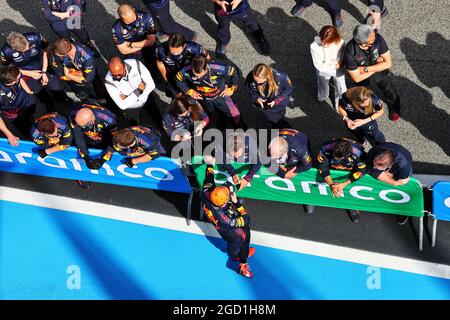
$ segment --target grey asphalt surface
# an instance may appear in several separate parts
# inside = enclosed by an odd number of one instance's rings
[[[391,15],[383,20],[382,33],[391,49],[394,62],[395,82],[402,98],[403,119],[393,125],[384,114],[379,123],[388,140],[402,144],[413,153],[415,173],[450,175],[450,141],[448,137],[450,124],[450,30],[446,28],[450,9],[445,1],[434,1],[386,0]],[[294,100],[287,114],[295,128],[302,130],[309,136],[315,152],[323,141],[333,137],[347,134],[340,119],[328,103],[318,103],[315,99],[315,77],[308,46],[322,26],[331,23],[329,15],[316,4],[307,10],[302,18],[291,17],[289,13],[294,1],[275,1],[249,0],[272,46],[272,53],[269,57],[260,55],[244,32],[241,24],[231,26],[232,40],[228,48],[228,58],[241,68],[244,76],[258,63],[263,62],[271,64],[288,73],[295,87],[293,96]],[[309,216],[302,211],[301,206],[282,203],[246,200],[246,205],[252,215],[253,229],[305,239],[435,262],[450,264],[450,223],[439,223],[437,248],[431,249],[427,236],[423,253],[417,250],[417,219],[402,227],[398,226],[393,216],[373,213],[363,214],[361,222],[357,225],[352,224],[342,210],[318,208],[316,214]],[[180,216],[184,216],[187,197],[183,195],[95,183],[89,191],[80,190],[72,181],[3,173],[0,176],[0,185],[60,195]],[[37,0],[0,0],[0,44],[6,33],[12,30],[23,32],[37,29],[49,39],[56,39],[42,17]],[[197,41],[210,50],[214,50],[216,25],[210,0],[176,0],[171,2],[172,14],[175,19],[198,32]],[[88,0],[87,26],[91,35],[107,58],[117,53],[111,42],[111,26],[116,18],[115,12],[119,3],[129,2],[139,8],[144,8],[140,1]],[[363,20],[367,8],[364,0],[342,1],[344,19],[343,36],[350,40],[353,27]],[[250,107],[248,98],[241,88],[235,97],[247,121],[259,121]],[[99,59],[100,72],[103,76],[106,69]],[[160,94],[161,100],[167,100]]]
[[[450,5],[445,1],[434,1],[386,0],[390,15],[382,21],[381,33],[385,38],[392,52],[394,67],[395,82],[402,99],[403,119],[394,124],[388,120],[386,113],[378,122],[388,141],[400,143],[412,152],[414,161],[414,172],[450,175],[450,141],[448,137],[450,124],[450,32],[447,19],[450,14]],[[330,15],[322,8],[324,1],[320,0],[306,11],[302,18],[292,17],[289,13],[294,1],[280,1],[249,0],[266,35],[272,46],[272,53],[268,56],[260,55],[248,37],[242,24],[231,24],[232,39],[228,49],[228,58],[240,68],[244,76],[259,62],[269,63],[288,73],[294,85],[293,101],[287,114],[295,128],[304,131],[310,138],[314,151],[327,139],[348,134],[341,120],[327,102],[316,102],[315,76],[309,52],[309,45],[322,26],[331,23]],[[22,31],[37,29],[50,40],[56,38],[41,15],[38,0],[0,0],[0,43],[10,30]],[[175,19],[198,33],[197,41],[214,52],[216,25],[210,0],[173,0],[171,4],[171,11]],[[111,41],[111,26],[116,18],[116,10],[119,4],[128,3],[135,5],[139,9],[146,9],[140,0],[88,0],[86,24],[91,35],[107,58],[118,53]],[[354,26],[363,21],[367,9],[366,0],[341,0],[345,24],[342,31],[345,40],[350,40]],[[248,123],[260,116],[253,111],[246,93],[242,89],[234,96]],[[104,75],[106,68],[99,59],[100,74]],[[164,94],[159,96],[166,101]]]

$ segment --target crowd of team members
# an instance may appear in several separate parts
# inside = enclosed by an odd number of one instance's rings
[[[150,161],[167,153],[161,142],[160,128],[175,142],[188,141],[201,135],[206,128],[248,128],[241,117],[240,108],[232,99],[241,78],[239,67],[226,62],[226,49],[230,39],[229,25],[232,18],[243,20],[254,37],[264,55],[272,50],[252,12],[248,0],[213,0],[218,27],[216,54],[222,60],[213,60],[207,50],[195,41],[195,32],[175,22],[169,13],[169,0],[143,0],[150,13],[138,11],[127,3],[119,7],[117,20],[112,27],[113,41],[121,55],[109,59],[107,75],[101,80],[97,72],[96,60],[101,54],[82,23],[78,28],[71,28],[71,19],[78,19],[86,13],[86,0],[41,0],[45,18],[59,38],[50,45],[39,32],[19,33],[11,32],[1,50],[0,95],[0,131],[14,147],[20,140],[31,139],[40,147],[37,152],[41,158],[65,149],[74,143],[89,169],[99,169],[116,152],[124,156],[124,163],[130,168],[139,163]],[[391,58],[387,44],[377,30],[379,20],[387,11],[382,1],[368,1],[381,7],[372,12],[374,19],[355,28],[352,38],[346,45],[338,30],[343,22],[340,12],[334,11],[333,26],[325,26],[311,44],[311,55],[317,74],[317,97],[320,102],[329,97],[329,79],[334,78],[335,94],[332,103],[357,141],[339,137],[325,142],[317,156],[317,168],[335,197],[340,197],[345,187],[360,178],[367,172],[379,180],[394,185],[406,184],[412,172],[412,155],[398,144],[387,142],[376,121],[384,112],[385,106],[370,88],[378,87],[382,91],[389,110],[389,119],[394,122],[400,118],[400,99],[390,78]],[[253,276],[246,261],[256,250],[249,248],[250,234],[248,214],[236,197],[235,190],[245,188],[261,166],[257,142],[249,134],[234,134],[226,138],[227,144],[214,157],[206,157],[207,169],[203,195],[206,213],[228,244],[230,256],[239,260],[239,272],[247,277]],[[288,75],[265,64],[257,64],[246,77],[244,87],[251,99],[255,111],[261,112],[273,128],[279,129],[279,136],[273,139],[267,147],[271,160],[276,163],[273,173],[288,180],[312,167],[309,143],[305,133],[295,130],[285,118],[293,87]],[[173,100],[162,116],[155,102],[155,79],[162,79],[166,93]],[[219,157],[234,181],[219,187],[215,186],[212,166]],[[230,164],[230,160],[252,164],[249,170],[241,179]],[[345,182],[337,183],[332,180],[329,169],[344,170],[351,172]],[[298,1],[292,10],[293,15],[299,16],[312,1]],[[90,156],[89,147],[103,149],[101,155],[95,159]],[[352,222],[359,222],[359,211],[349,210]],[[347,89],[345,77],[346,72],[356,85]],[[66,91],[72,91],[79,99],[76,103],[66,95]],[[87,189],[90,183],[79,181],[80,186]],[[314,208],[306,205],[306,211],[311,214]],[[338,1],[328,1],[332,9]],[[370,143],[373,147],[366,155]]]

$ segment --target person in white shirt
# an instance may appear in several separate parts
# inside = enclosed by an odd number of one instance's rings
[[[131,121],[135,121],[139,125],[141,124],[142,112],[145,108],[149,114],[153,114],[158,110],[153,98],[149,95],[155,88],[155,84],[149,71],[140,60],[132,59],[127,59],[123,60],[119,57],[112,57],[108,64],[109,70],[105,77],[105,86],[110,96],[116,105],[123,111],[126,118]],[[157,110],[149,110],[147,109],[156,109]],[[157,122],[159,119],[155,119]]]
[[[313,42],[310,46],[311,55],[317,76],[318,92],[318,101],[324,101],[329,95],[329,80],[333,77],[335,85],[334,107],[337,111],[338,106],[338,102],[343,93],[347,90],[345,80],[345,71],[343,67],[343,56],[345,47],[345,43],[336,27],[330,26],[326,26],[321,29],[319,36],[316,36]]]

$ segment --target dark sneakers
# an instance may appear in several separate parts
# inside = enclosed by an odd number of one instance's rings
[[[248,258],[252,257],[256,252],[256,248],[250,247],[249,250],[248,254]],[[234,261],[239,261],[239,258],[237,257],[231,259]]]
[[[223,59],[227,59],[226,54],[226,46],[225,44],[217,43],[215,51],[218,58]]]
[[[291,15],[298,17],[302,15],[306,8],[300,4],[296,4],[291,10]]]
[[[339,29],[343,26],[344,22],[343,19],[342,14],[337,14],[339,15],[334,16],[332,20],[333,22],[333,26],[334,26]]]
[[[87,190],[90,188],[91,184],[89,181],[76,180],[77,183],[82,189]]]
[[[359,210],[348,210],[348,214],[350,218],[350,220],[354,223],[358,223],[360,219],[360,214]]]

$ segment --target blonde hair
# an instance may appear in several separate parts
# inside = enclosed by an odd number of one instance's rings
[[[373,103],[371,97],[374,93],[369,89],[368,88],[361,86],[357,86],[359,87],[353,87],[348,89],[345,94],[355,108],[366,115],[368,115],[374,113]],[[368,98],[369,100],[369,107],[364,107],[360,105],[365,102]]]
[[[281,156],[285,155],[288,151],[288,142],[282,137],[276,137],[272,139],[268,147],[270,151],[270,154],[276,153],[280,156]]]
[[[268,85],[268,95],[270,95],[278,93],[278,86],[273,76],[273,70],[269,65],[260,63],[256,65],[253,70],[253,76],[266,80]]]
[[[17,32],[10,32],[7,37],[6,43],[14,50],[17,51],[24,51],[27,46],[28,46],[28,42],[25,36]]]

